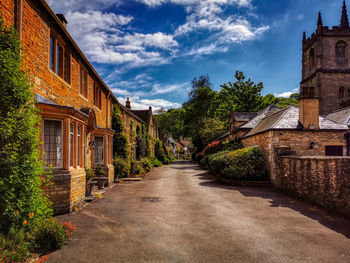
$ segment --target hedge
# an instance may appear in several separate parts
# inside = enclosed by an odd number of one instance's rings
[[[207,167],[212,174],[219,176],[223,178],[232,180],[253,181],[266,180],[265,170],[265,166],[263,157],[262,153],[260,149],[255,147],[249,147],[230,152],[226,151],[221,152],[204,157],[201,162],[201,165]]]

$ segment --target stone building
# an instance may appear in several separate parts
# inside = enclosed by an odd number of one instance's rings
[[[32,82],[37,104],[41,115],[41,132],[43,160],[46,166],[51,168],[53,172],[53,185],[47,189],[54,204],[55,213],[69,212],[76,205],[84,199],[86,178],[85,167],[92,168],[97,164],[101,164],[105,168],[109,186],[113,183],[114,175],[114,170],[112,162],[112,139],[114,132],[111,128],[111,119],[113,106],[117,101],[113,94],[94,69],[70,35],[66,29],[67,22],[63,15],[56,15],[44,0],[0,0],[0,10],[7,25],[14,25],[21,39],[24,57],[23,69],[28,71],[30,80]]]
[[[319,13],[316,31],[307,39],[304,31],[302,47],[302,69],[301,94],[313,94],[320,98],[320,114],[325,115],[331,112],[350,105],[350,30],[348,16],[344,0],[340,25],[331,27],[323,26],[321,13]]]
[[[155,121],[153,114],[152,107],[150,106],[148,110],[132,110],[131,103],[129,99],[130,98],[127,98],[126,105],[125,107],[128,112],[134,116],[135,116],[145,125],[150,136],[150,145],[151,155],[154,156],[154,150],[155,142],[154,144],[155,139],[159,139],[159,129]]]
[[[272,105],[260,112],[251,119],[247,118],[256,114],[253,113],[244,119],[240,118],[241,114],[244,118],[246,113],[231,113],[230,138],[240,138],[245,146],[259,146],[262,150],[266,160],[268,173],[272,182],[276,185],[282,182],[281,172],[284,168],[281,161],[283,155],[297,156],[288,161],[303,163],[310,160],[304,157],[308,157],[314,160],[318,158],[324,162],[329,159],[333,166],[332,156],[350,156],[350,135],[349,131],[350,117],[350,108],[345,106],[350,104],[350,65],[348,59],[350,52],[348,48],[350,44],[350,30],[345,1],[342,9],[341,24],[331,29],[323,26],[320,12],[318,17],[317,30],[311,37],[307,39],[304,32],[302,59],[302,79],[300,89],[299,107],[293,106],[283,109]],[[321,177],[327,177],[323,173]]]

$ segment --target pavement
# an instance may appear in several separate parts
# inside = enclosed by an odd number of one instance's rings
[[[140,182],[122,182],[105,194],[103,199],[94,201],[77,212],[59,217],[61,221],[72,221],[78,228],[72,240],[59,250],[50,254],[47,262],[68,263],[89,262],[224,262],[274,262],[278,263],[293,262],[330,262],[335,263],[350,262],[350,221],[339,216],[331,215],[315,207],[276,192],[271,188],[254,188],[229,186],[214,180],[195,163],[188,161],[179,161],[172,164],[156,168]]]

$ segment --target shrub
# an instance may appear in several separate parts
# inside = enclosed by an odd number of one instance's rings
[[[141,160],[143,170],[147,172],[151,171],[152,167],[152,161],[150,159],[146,158],[145,158]]]
[[[5,26],[2,18],[0,16],[0,75],[1,85],[0,108],[0,194],[0,231],[8,232],[12,226],[19,227],[21,223],[31,211],[35,213],[35,218],[31,219],[31,224],[51,215],[52,211],[49,207],[50,203],[44,194],[41,188],[42,184],[40,177],[47,175],[43,168],[43,164],[40,160],[40,129],[39,114],[34,102],[30,84],[27,76],[21,69],[22,63],[20,41],[14,29],[9,29]],[[19,211],[19,215],[14,215],[15,211]]]
[[[209,144],[203,149],[202,154],[203,156],[207,156],[205,155],[216,153],[220,151],[222,147],[222,145],[221,141],[215,141]]]
[[[136,156],[137,160],[141,160],[140,159],[147,156],[147,147],[145,142],[144,139],[139,136],[137,136],[136,139]]]
[[[116,106],[115,104],[114,109],[112,115],[112,128],[115,132],[114,136],[113,137],[113,155],[114,157],[118,157],[126,159],[129,158],[129,147],[128,138],[124,131],[125,131],[124,121],[123,121],[120,110],[117,104]]]
[[[240,140],[236,139],[231,139],[231,140],[224,142],[223,142],[222,146],[222,150],[225,151],[234,151],[240,149],[242,149],[244,147]]]
[[[216,175],[221,176],[228,179],[237,180],[264,180],[265,176],[264,161],[262,153],[260,149],[255,147],[250,147],[248,148],[240,149],[232,152],[224,151],[214,154],[210,155],[205,159],[201,163],[202,165],[207,166],[212,173]]]
[[[94,175],[94,171],[92,169],[88,168],[85,169],[86,175],[86,181],[88,182],[93,179]]]
[[[115,179],[121,178],[125,178],[125,177],[129,176],[130,172],[131,165],[129,159],[117,158],[119,157],[115,158],[113,162],[114,166],[114,171]]]
[[[167,165],[171,163],[170,159],[166,158],[165,157],[164,164]]]
[[[223,176],[229,179],[242,180],[265,180],[265,167],[264,162],[263,155],[260,149],[255,147],[249,147],[251,148],[246,148],[238,150],[228,153],[227,158],[229,166],[223,169]]]
[[[152,159],[152,163],[154,167],[159,167],[163,165],[163,163],[156,158],[155,157]]]
[[[105,175],[106,174],[106,170],[104,168],[101,164],[97,164],[94,170],[94,173],[95,175],[100,177]]]
[[[143,173],[143,169],[142,162],[140,161],[135,161],[134,164],[135,164],[134,173],[136,175],[142,174]]]
[[[35,251],[43,252],[52,251],[58,249],[63,246],[67,239],[67,235],[66,234],[65,229],[62,224],[58,223],[55,219],[51,218],[52,219],[45,220],[39,223],[34,230],[33,237],[32,241],[33,241],[32,245]]]
[[[155,157],[160,161],[163,163],[165,163],[166,155],[165,155],[162,142],[158,139],[156,139],[155,144]]]
[[[30,255],[29,248],[30,244],[27,240],[24,228],[18,229],[12,227],[9,231],[7,235],[0,235],[0,262],[24,262]]]

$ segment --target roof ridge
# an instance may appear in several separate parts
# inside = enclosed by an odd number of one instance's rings
[[[273,124],[272,126],[271,124],[271,128],[275,128],[276,123],[277,123],[286,115],[286,111],[287,112],[293,107],[295,106],[290,106],[285,108],[284,108],[277,112],[270,115],[271,116],[265,117],[267,118],[272,116],[278,113],[282,113],[280,112],[284,111],[279,117]]]
[[[350,109],[350,106],[348,106],[343,108],[342,108],[331,112],[327,114],[327,116],[331,114],[345,110]]]

